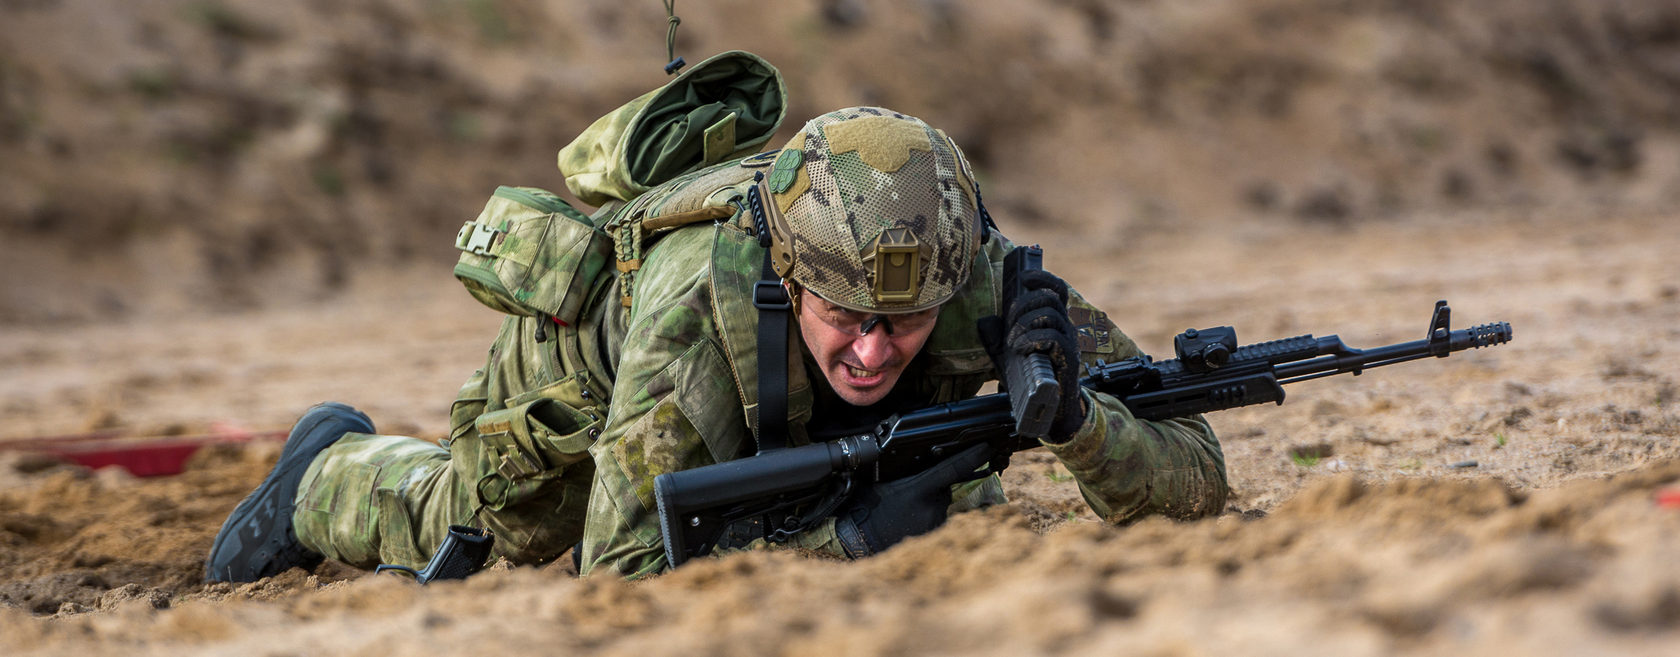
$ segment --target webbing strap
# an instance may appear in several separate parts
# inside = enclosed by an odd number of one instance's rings
[[[759,367],[758,386],[758,431],[757,440],[759,453],[786,447],[788,408],[788,339],[790,300],[772,265],[769,251],[765,250],[761,278],[754,286],[753,302],[759,313],[757,349]]]

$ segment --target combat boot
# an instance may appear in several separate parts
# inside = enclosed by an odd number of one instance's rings
[[[307,411],[292,428],[278,462],[262,483],[233,510],[216,536],[206,563],[206,578],[210,581],[250,582],[280,573],[292,567],[313,567],[325,558],[302,545],[294,533],[292,517],[295,498],[302,478],[316,456],[348,433],[374,433],[375,428],[366,415],[345,404],[329,402],[316,405]]]

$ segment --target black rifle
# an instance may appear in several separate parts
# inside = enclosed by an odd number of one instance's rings
[[[1007,466],[1007,454],[1039,446],[1038,440],[1017,435],[1009,393],[996,393],[889,417],[872,431],[820,443],[761,452],[754,456],[657,476],[655,494],[668,563],[673,567],[710,551],[731,523],[762,521],[766,539],[778,543],[822,521],[858,486],[874,481],[888,481],[919,472],[978,442],[992,443],[1003,459],[993,459],[993,470]],[[1232,327],[1187,331],[1175,338],[1176,359],[1155,361],[1146,355],[1089,366],[1082,386],[1118,397],[1137,418],[1159,420],[1270,402],[1283,403],[1283,384],[1346,373],[1358,375],[1366,369],[1508,342],[1512,337],[1511,325],[1502,321],[1454,331],[1448,328],[1450,310],[1445,301],[1437,302],[1426,339],[1364,350],[1348,347],[1336,336],[1316,338],[1308,335],[1239,347]]]

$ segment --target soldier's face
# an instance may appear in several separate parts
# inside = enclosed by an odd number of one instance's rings
[[[908,364],[924,345],[933,330],[938,308],[914,313],[877,316],[836,306],[801,288],[798,324],[804,341],[830,385],[848,404],[866,406],[879,401],[890,392]]]

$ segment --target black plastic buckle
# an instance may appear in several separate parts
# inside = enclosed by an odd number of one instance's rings
[[[782,285],[778,282],[760,280],[755,283],[753,301],[754,306],[761,310],[787,310],[791,308],[791,301]]]

